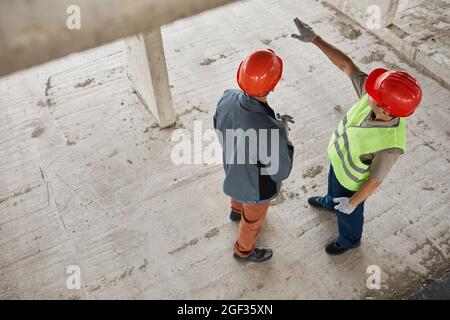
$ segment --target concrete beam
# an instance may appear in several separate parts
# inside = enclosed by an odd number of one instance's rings
[[[380,27],[385,27],[393,23],[395,18],[399,3],[399,0],[346,0],[345,3],[344,11],[355,13],[352,9],[356,9],[361,17],[365,20],[377,18],[378,13],[379,15],[380,21]],[[370,25],[370,22],[365,24]]]
[[[127,49],[127,54],[128,76],[136,93],[146,107],[155,117],[158,121],[160,127],[163,128],[170,126],[176,121],[176,115],[174,111],[171,94],[166,63],[162,38],[160,29],[144,34],[140,34],[126,39]]]
[[[353,0],[321,0],[325,3],[344,14],[364,28],[395,48],[399,54],[406,58],[409,62],[448,89],[450,89],[450,71],[447,64],[440,59],[430,55],[429,51],[417,46],[416,42],[409,39],[408,34],[403,31],[393,24],[399,3],[398,0],[391,1],[383,0],[363,0],[359,1]],[[371,5],[378,5],[381,10],[381,21],[379,29],[370,24],[372,20],[368,18],[367,8]]]
[[[203,11],[229,3],[235,0],[118,0],[1,0],[0,5],[0,76],[37,65],[69,54],[91,48],[122,38],[142,32],[148,31],[181,18],[197,14]],[[72,6],[78,6],[80,10],[80,16],[81,28],[72,30],[67,27],[67,21],[71,19],[74,14],[66,12]]]
[[[393,23],[399,4],[399,0],[323,0],[327,3],[338,9],[340,11],[350,16],[355,16],[361,20],[366,22],[365,26],[372,30],[375,26],[370,26],[374,18],[379,18],[379,29],[387,26]]]

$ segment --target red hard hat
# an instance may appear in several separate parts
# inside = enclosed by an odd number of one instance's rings
[[[241,89],[248,94],[252,96],[262,96],[273,90],[281,78],[283,70],[283,64],[282,59],[275,54],[272,50],[268,49],[264,50],[260,50],[256,51],[246,58],[240,65],[237,74],[237,81]]]
[[[379,68],[372,71],[369,75],[366,81],[365,86],[366,91],[378,104],[382,108],[391,115],[399,117],[407,117],[414,113],[414,112],[419,105],[422,98],[422,91],[419,82],[413,77],[406,72],[398,70],[392,71],[383,68]]]

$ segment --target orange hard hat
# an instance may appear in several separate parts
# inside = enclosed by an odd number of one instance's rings
[[[422,96],[422,91],[419,82],[405,71],[398,70],[392,71],[383,68],[379,68],[372,71],[369,75],[365,84],[365,88],[368,95],[374,99],[382,109],[394,116],[401,117],[407,117],[414,113],[414,112],[421,102]]]
[[[257,50],[245,59],[240,65],[237,74],[237,81],[241,89],[246,93],[252,96],[262,96],[267,94],[275,88],[281,78],[283,70],[283,63],[281,58],[276,55],[273,50],[268,49],[263,50]]]

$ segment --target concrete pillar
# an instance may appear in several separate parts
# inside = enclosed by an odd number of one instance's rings
[[[88,49],[142,32],[146,32],[184,17],[190,16],[235,1],[233,0],[94,0],[0,0],[0,76],[24,69],[76,52]],[[72,22],[79,19],[79,24]]]
[[[386,8],[385,13],[384,26],[388,26],[393,24],[396,16],[399,5],[400,0],[394,0],[396,1],[390,0]]]
[[[174,111],[173,106],[163,45],[161,30],[159,29],[144,34],[140,34],[126,39],[127,49],[127,53],[128,76],[136,93],[146,107],[156,118],[161,128],[167,127],[173,124],[176,120],[176,115]]]

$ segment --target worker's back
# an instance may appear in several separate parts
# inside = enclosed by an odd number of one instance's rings
[[[292,167],[293,147],[289,145],[281,123],[275,119],[274,111],[268,105],[261,102],[239,90],[226,90],[218,104],[214,120],[214,126],[218,133],[219,139],[223,149],[223,160],[225,173],[224,192],[228,195],[240,201],[256,203],[273,198],[277,195],[281,181],[287,178]],[[264,155],[271,155],[270,159]],[[270,168],[265,166],[270,164]]]

